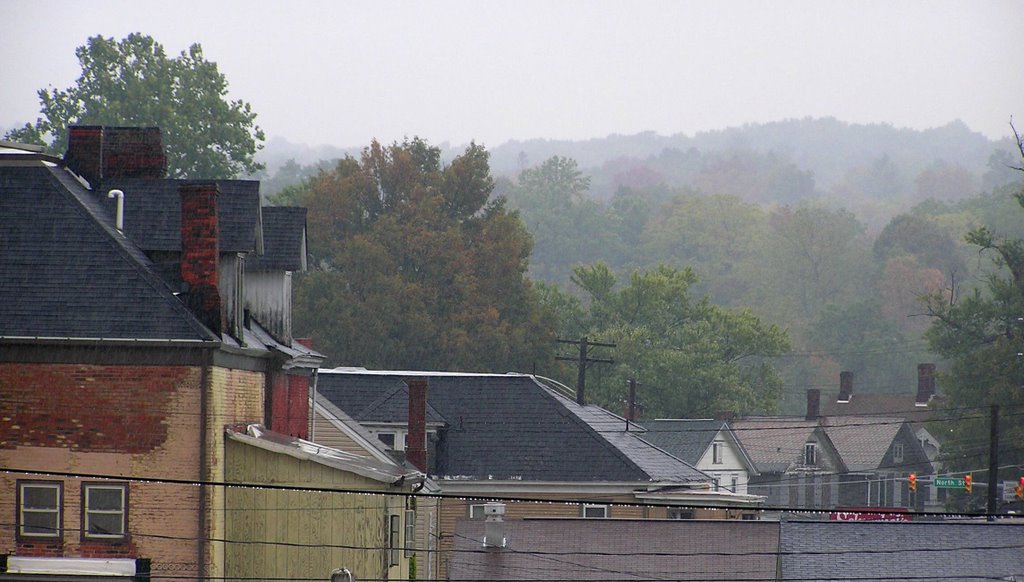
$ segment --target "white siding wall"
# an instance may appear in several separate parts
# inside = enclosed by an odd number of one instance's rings
[[[720,464],[714,464],[713,459],[713,447],[709,446],[697,464],[698,469],[707,473],[718,480],[720,487],[729,490],[732,486],[732,479],[737,478],[737,489],[735,493],[746,494],[749,474],[735,445],[726,435],[719,431],[713,442],[722,443],[722,456]]]

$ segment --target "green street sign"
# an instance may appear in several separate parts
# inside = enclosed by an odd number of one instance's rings
[[[934,485],[938,488],[965,488],[965,479],[959,478],[938,477],[934,479]]]

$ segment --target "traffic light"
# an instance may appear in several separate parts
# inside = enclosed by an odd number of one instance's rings
[[[1020,477],[1019,485],[1014,489],[1016,498],[1020,501],[1024,501],[1024,477]]]
[[[915,473],[911,473],[908,477],[908,484],[910,492],[916,492],[917,486],[917,479]]]
[[[966,475],[964,479],[964,486],[965,490],[967,493],[971,493],[972,489],[972,479],[971,475]]]

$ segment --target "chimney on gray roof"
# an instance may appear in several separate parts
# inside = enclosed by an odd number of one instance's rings
[[[219,336],[225,326],[224,307],[219,294],[219,228],[217,208],[219,189],[215,182],[182,184],[178,187],[181,200],[181,253],[180,272],[182,281],[188,284],[188,305],[202,323]]]
[[[853,389],[853,371],[842,371],[840,374],[840,387],[839,394],[837,398],[837,403],[848,403],[852,399]]]
[[[408,390],[408,442],[406,450],[406,458],[414,467],[427,474],[426,422],[427,380],[422,378],[406,379]]]
[[[916,406],[926,406],[935,394],[935,363],[924,363],[918,365],[918,387],[915,402]]]
[[[67,167],[87,180],[93,189],[97,189],[104,180],[120,178],[144,178],[153,179],[165,177],[167,165],[160,129],[156,127],[73,126],[68,129],[68,144],[64,159]]]
[[[816,420],[820,415],[820,390],[816,388],[807,389],[807,406],[805,420]]]

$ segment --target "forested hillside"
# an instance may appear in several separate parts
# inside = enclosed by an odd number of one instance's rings
[[[981,287],[992,267],[963,236],[984,224],[1008,236],[1024,236],[1013,194],[1019,190],[1019,159],[1013,139],[993,143],[957,122],[929,131],[900,130],[887,126],[854,126],[824,118],[729,129],[688,138],[642,135],[581,142],[506,143],[490,152],[473,145],[457,158],[441,147],[428,146],[438,161],[424,187],[442,196],[472,151],[474,173],[489,172],[495,181],[477,186],[492,202],[451,223],[430,216],[427,206],[415,211],[421,233],[411,236],[392,220],[346,228],[348,244],[330,250],[359,260],[360,283],[348,282],[344,302],[338,285],[314,274],[299,283],[296,318],[312,330],[323,323],[323,307],[344,304],[348,331],[331,352],[345,355],[345,342],[366,352],[362,360],[339,363],[372,366],[370,345],[356,340],[368,328],[408,340],[389,342],[387,365],[413,367],[448,365],[495,372],[524,366],[573,384],[575,369],[553,359],[560,353],[553,336],[619,343],[605,353],[617,363],[592,366],[588,383],[601,402],[615,410],[625,391],[625,378],[640,376],[649,411],[667,415],[706,415],[720,409],[800,411],[807,388],[836,389],[840,370],[853,370],[858,392],[912,392],[918,362],[939,361],[922,336],[931,322],[920,299],[928,295],[951,303]],[[312,235],[328,241],[330,229],[348,223],[327,221],[318,235],[316,212],[340,211],[338,194],[317,204],[317,192],[350,187],[354,157],[331,170],[291,164],[290,172],[306,181],[285,189],[279,198],[309,204]],[[422,354],[418,361],[395,354],[415,352],[431,329],[452,329],[461,355]],[[481,252],[490,252],[495,265],[523,259],[529,283],[492,283]],[[522,330],[496,352],[497,335],[477,340],[480,326]],[[369,264],[391,265],[383,285],[369,286]],[[404,239],[408,245],[453,241],[429,253],[387,243]],[[329,304],[309,294],[314,284],[336,289]],[[519,219],[530,236],[531,253],[512,234]],[[474,271],[458,275],[456,249],[473,253],[461,262]],[[389,171],[382,166],[364,153],[364,172]],[[696,386],[719,386],[718,399],[701,396]],[[670,383],[693,384],[684,396],[670,394]],[[390,248],[391,258],[379,254],[367,241]],[[502,232],[482,226],[500,217]],[[493,238],[483,247],[472,238],[486,234]],[[407,213],[414,207],[402,202],[393,208]],[[485,301],[478,293],[498,294]]]

